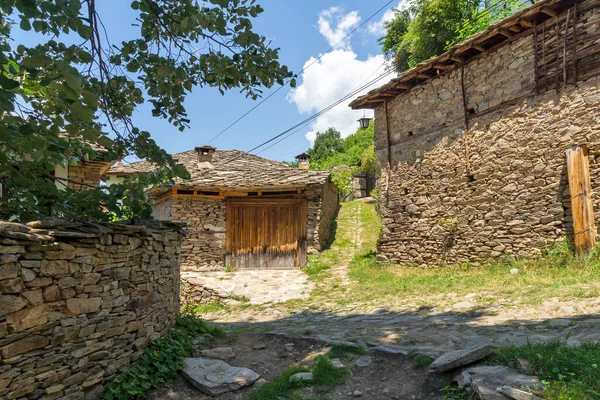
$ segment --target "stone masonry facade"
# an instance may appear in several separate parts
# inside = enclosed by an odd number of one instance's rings
[[[112,163],[108,162],[96,161],[85,162],[87,161],[81,161],[76,165],[68,166],[68,176],[69,180],[68,185],[71,189],[80,190],[84,190],[90,187],[97,187],[100,183],[103,175],[108,169]]]
[[[153,216],[159,220],[166,220],[185,224],[187,232],[181,246],[181,272],[193,272],[216,271],[225,269],[226,221],[227,208],[225,199],[187,196],[174,196],[168,195],[154,206]],[[331,181],[323,185],[309,189],[307,213],[307,240],[309,254],[323,250],[329,241],[332,228],[339,204],[337,190]]]
[[[175,224],[124,225],[120,224],[74,223],[52,219],[26,224],[0,222],[0,399],[96,399],[102,396],[104,383],[115,375],[118,368],[135,361],[151,340],[163,336],[179,315],[179,244],[182,234]]]
[[[380,182],[383,231],[378,251],[379,260],[405,264],[430,265],[480,260],[489,257],[536,255],[540,249],[563,240],[572,233],[569,190],[564,152],[572,144],[588,145],[596,224],[600,223],[600,89],[599,78],[590,75],[540,92],[536,92],[534,36],[526,34],[490,53],[464,65],[466,109],[463,104],[461,67],[446,72],[388,101],[387,110],[383,104],[375,110],[376,151],[384,170]],[[589,31],[600,23],[600,9],[587,6],[583,1],[580,9],[587,9],[578,18],[577,32]],[[466,139],[470,168],[467,172]],[[464,132],[466,114],[468,119],[468,131]],[[389,155],[392,169],[387,169]]]

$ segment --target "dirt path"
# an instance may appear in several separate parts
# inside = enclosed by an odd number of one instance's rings
[[[524,344],[527,340],[540,341],[562,338],[573,344],[600,340],[600,298],[585,298],[562,301],[557,298],[550,298],[537,305],[526,305],[500,298],[491,303],[477,303],[483,293],[446,293],[435,295],[425,292],[409,298],[400,294],[392,299],[369,301],[344,300],[347,292],[360,290],[360,284],[349,278],[349,265],[354,256],[370,247],[365,245],[366,226],[362,218],[365,207],[374,207],[369,201],[358,201],[350,205],[345,204],[339,213],[336,239],[329,250],[318,256],[332,263],[327,279],[315,283],[316,289],[311,298],[290,304],[274,304],[259,308],[225,310],[207,317],[233,331],[281,332],[285,334],[311,336],[318,339],[356,341],[366,346],[389,345],[408,351],[419,350],[433,355],[479,343],[510,344]]]

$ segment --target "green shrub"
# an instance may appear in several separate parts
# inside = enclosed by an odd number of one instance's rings
[[[565,340],[556,340],[548,343],[540,344],[528,343],[522,346],[511,346],[500,348],[487,362],[491,364],[503,364],[517,370],[521,370],[518,359],[522,358],[528,361],[533,371],[547,385],[547,389],[544,393],[544,398],[550,400],[587,400],[600,399],[600,343],[589,343],[578,346],[568,346]]]
[[[208,334],[215,338],[224,334],[220,328],[214,327],[195,317],[189,315],[178,319],[175,324],[163,338],[154,340],[135,363],[119,368],[116,377],[105,386],[104,398],[108,400],[120,400],[139,399],[148,389],[170,385],[176,374],[183,366],[182,360],[192,352],[198,335]]]

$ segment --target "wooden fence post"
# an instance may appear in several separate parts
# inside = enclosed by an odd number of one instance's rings
[[[588,157],[588,150],[586,145],[573,145],[566,150],[567,171],[571,201],[575,250],[578,252],[588,252],[596,245],[594,217],[591,196],[591,187]]]

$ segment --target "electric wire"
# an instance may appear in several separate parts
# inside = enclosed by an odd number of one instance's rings
[[[321,60],[324,56],[332,51],[368,22],[396,0],[390,0],[383,6],[374,13],[340,40],[328,49],[328,50],[302,69],[295,77],[299,76],[314,64]],[[295,78],[291,78],[273,92],[250,109],[212,138],[207,144],[209,144],[215,140],[234,126],[252,112],[267,101],[290,83]]]

